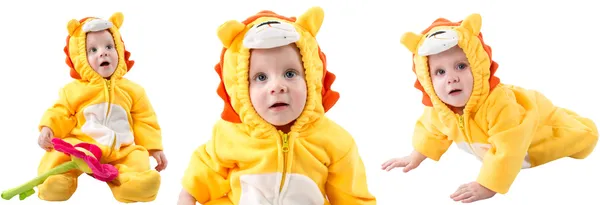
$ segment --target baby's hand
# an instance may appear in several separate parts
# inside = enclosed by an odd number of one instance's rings
[[[450,196],[454,201],[460,201],[464,203],[469,203],[481,200],[487,199],[492,197],[497,193],[483,186],[476,182],[472,182],[470,183],[461,185],[456,191],[455,193]]]
[[[42,127],[41,131],[38,138],[38,143],[41,148],[47,151],[51,151],[51,150],[53,147],[53,145],[51,141],[54,136],[53,137],[53,132],[50,128],[46,127]]]
[[[157,166],[154,168],[159,172],[165,169],[166,169],[168,162],[166,157],[163,151],[159,150],[150,150],[149,152],[152,157],[157,161]]]
[[[394,158],[389,160],[382,164],[382,170],[390,171],[391,170],[397,167],[404,167],[403,171],[406,173],[407,172],[418,167],[422,161],[424,161],[427,157],[424,155],[416,151],[414,151],[408,156],[407,156],[400,158]]]

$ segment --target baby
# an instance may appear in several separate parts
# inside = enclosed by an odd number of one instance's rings
[[[281,16],[270,11],[262,11],[242,22],[228,21],[219,27],[218,35],[224,47],[220,62],[215,68],[222,81],[217,92],[226,103],[220,119],[214,127],[211,139],[194,152],[182,181],[183,188],[179,197],[179,204],[261,204],[311,205],[336,204],[376,204],[376,199],[368,191],[364,166],[352,136],[341,127],[324,115],[338,100],[339,94],[329,88],[336,77],[326,70],[326,59],[315,38],[322,24],[324,13],[320,7],[312,7],[298,18]]]
[[[472,14],[463,21],[453,22],[440,18],[420,34],[408,32],[401,39],[402,44],[414,54],[414,70],[418,80],[414,86],[423,92],[423,103],[427,106],[416,124],[413,139],[414,151],[408,156],[387,161],[382,165],[382,169],[389,170],[398,167],[404,167],[404,173],[414,169],[426,158],[438,161],[453,142],[461,149],[476,156],[483,164],[477,178],[474,182],[461,185],[451,197],[454,201],[472,202],[492,197],[497,193],[506,194],[521,169],[535,167],[565,157],[580,159],[586,158],[594,149],[598,140],[598,131],[596,125],[589,119],[582,117],[570,110],[553,105],[551,101],[538,92],[511,85],[502,84],[494,75],[499,65],[491,59],[491,48],[484,43],[480,31],[482,18],[477,14]]]
[[[161,179],[158,172],[166,168],[167,160],[163,152],[160,128],[155,113],[143,88],[139,85],[122,77],[132,68],[134,62],[129,60],[130,53],[125,48],[119,32],[124,17],[122,13],[117,12],[107,20],[90,17],[78,21],[74,19],[68,22],[68,31],[67,44],[64,50],[67,55],[66,63],[71,67],[71,75],[75,80],[62,88],[57,102],[45,112],[39,126],[40,132],[38,142],[41,147],[47,150],[40,163],[38,172],[43,173],[65,162],[71,161],[69,156],[52,149],[51,139],[56,137],[72,144],[83,142],[92,143],[100,147],[102,152],[101,163],[110,163],[118,169],[119,175],[116,179],[108,184],[116,200],[123,202],[146,202],[154,200],[159,189]],[[73,171],[63,174],[49,177],[39,187],[38,198],[48,201],[64,201],[69,199],[77,188],[77,178],[82,173]],[[150,170],[149,155],[153,156],[158,162],[156,170]]]

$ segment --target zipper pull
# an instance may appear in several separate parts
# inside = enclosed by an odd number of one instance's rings
[[[288,152],[289,150],[288,136],[287,134],[283,134],[282,138],[283,142],[282,147],[283,152]]]

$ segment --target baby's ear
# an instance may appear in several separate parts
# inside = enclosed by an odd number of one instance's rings
[[[74,19],[73,19],[69,21],[67,25],[67,29],[68,29],[69,36],[72,36],[75,31],[81,24],[78,20]]]
[[[233,41],[236,36],[245,29],[246,25],[238,21],[234,20],[230,20],[222,24],[217,30],[217,34],[220,40],[225,48],[229,48],[229,47]]]
[[[461,28],[462,27],[468,30],[472,35],[477,36],[479,35],[482,23],[482,19],[480,14],[475,14],[477,13],[469,15],[461,24]]]
[[[113,14],[109,19],[110,22],[119,29],[121,26],[124,20],[124,16],[121,12],[117,12]]]
[[[412,53],[416,55],[417,53],[417,47],[423,35],[422,34],[418,34],[411,32],[407,32],[401,36],[401,43]]]
[[[322,8],[320,7],[313,7],[309,9],[296,20],[296,24],[307,30],[315,38],[322,25],[324,18],[324,12]]]

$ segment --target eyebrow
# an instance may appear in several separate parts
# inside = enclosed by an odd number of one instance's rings
[[[265,25],[274,24],[281,24],[280,22],[276,21],[268,21],[261,23],[257,26],[255,27],[258,28]]]
[[[433,36],[440,34],[447,33],[444,31],[439,31],[435,32],[426,36],[426,37]]]

